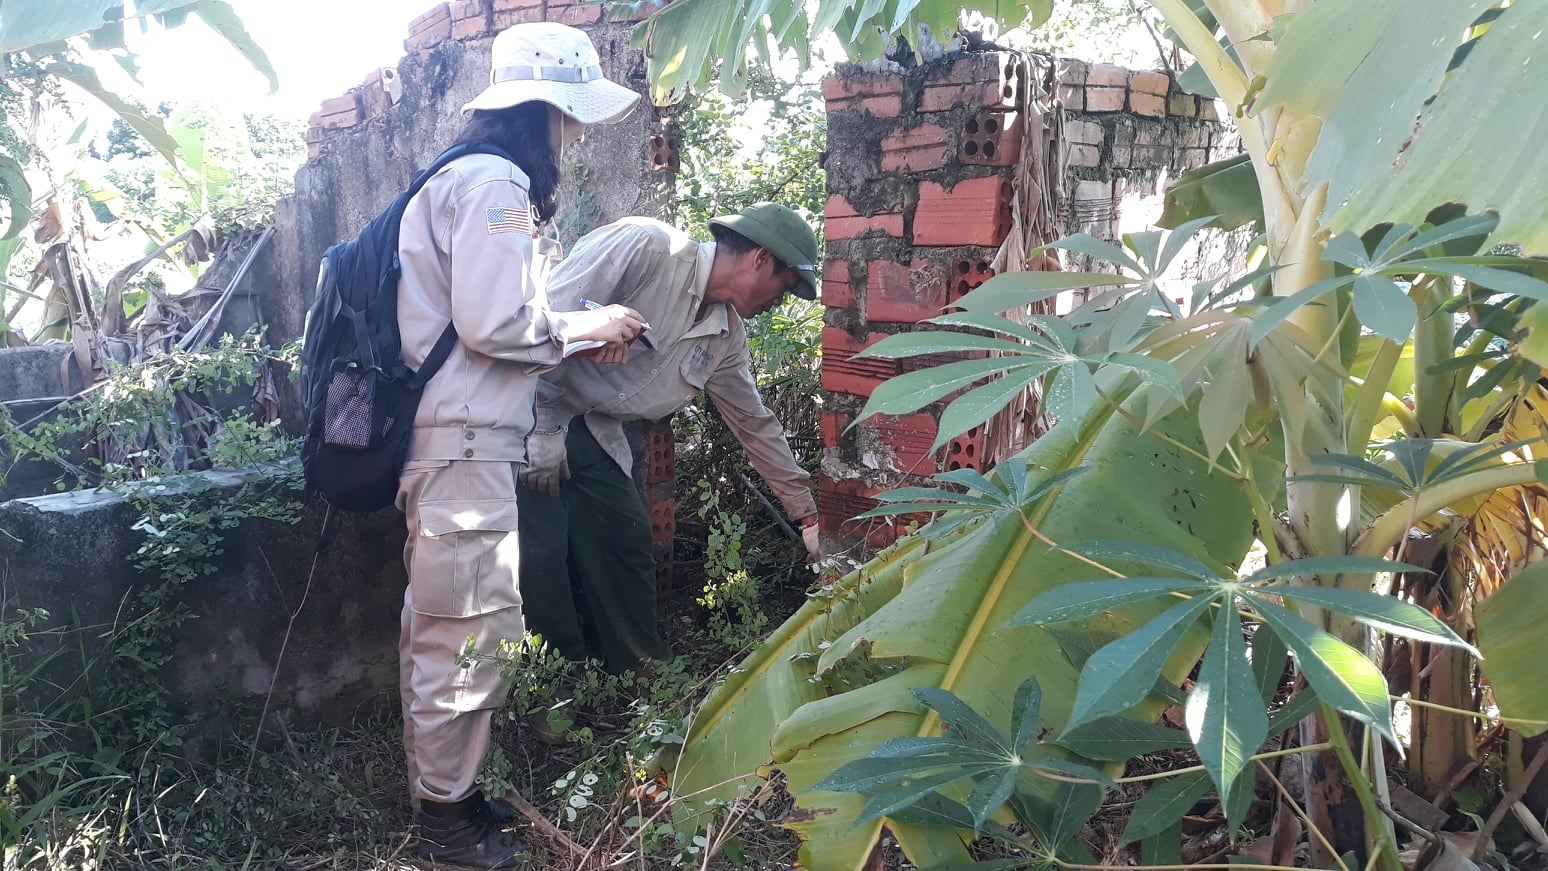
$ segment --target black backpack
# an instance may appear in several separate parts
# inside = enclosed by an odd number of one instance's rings
[[[450,322],[417,373],[403,362],[397,314],[397,289],[402,267],[398,256],[399,224],[407,204],[428,179],[453,159],[476,153],[493,154],[515,162],[506,152],[486,142],[457,143],[443,152],[387,208],[360,231],[358,238],[333,245],[323,255],[315,298],[307,316],[301,358],[306,424],[301,466],[309,489],[322,494],[333,506],[346,511],[371,512],[393,504],[423,386],[445,362],[458,336]]]

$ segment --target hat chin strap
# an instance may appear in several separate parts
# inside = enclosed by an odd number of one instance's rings
[[[560,66],[516,65],[494,68],[491,72],[491,83],[498,83],[508,81],[545,81],[565,83],[584,83],[604,78],[600,66],[592,65],[582,67]]]

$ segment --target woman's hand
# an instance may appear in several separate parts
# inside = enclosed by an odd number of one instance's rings
[[[590,310],[564,313],[572,328],[569,337],[571,341],[590,340],[607,342],[609,347],[599,352],[600,362],[620,362],[627,357],[627,346],[639,336],[646,324],[644,317],[637,311],[627,306],[613,304]],[[621,350],[623,359],[617,359]]]

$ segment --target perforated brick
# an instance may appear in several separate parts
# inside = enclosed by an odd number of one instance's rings
[[[970,259],[959,259],[954,262],[947,297],[948,304],[954,303],[995,275],[988,260],[983,258],[972,258]]]
[[[675,438],[669,424],[663,425],[657,424],[650,427],[646,436],[646,458],[648,465],[645,479],[647,484],[667,483],[675,480]]]
[[[658,132],[651,135],[649,140],[650,152],[650,168],[654,171],[678,172],[681,166],[680,160],[679,141],[676,136],[667,132]]]
[[[958,148],[958,158],[961,163],[969,165],[1012,166],[1019,162],[1023,141],[1025,125],[1020,114],[1013,111],[984,111],[964,121]]]
[[[984,428],[979,426],[950,440],[943,449],[941,461],[945,471],[952,471],[966,468],[983,472],[987,465]]]

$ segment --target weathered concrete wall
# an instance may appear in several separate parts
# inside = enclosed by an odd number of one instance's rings
[[[82,389],[83,384],[71,344],[54,343],[35,347],[0,349],[0,402],[14,424],[25,424],[40,416],[46,417],[62,397],[70,396]],[[54,464],[31,460],[14,462],[0,444],[0,501],[48,492],[62,471]]]
[[[264,292],[263,310],[271,325],[270,339],[279,343],[299,336],[314,290],[317,264],[325,247],[352,236],[410,182],[414,173],[454,140],[465,120],[460,108],[488,84],[490,43],[494,34],[514,22],[548,17],[585,27],[598,49],[606,76],[645,92],[643,58],[629,47],[629,24],[602,23],[599,4],[517,6],[514,0],[460,0],[435,6],[411,24],[406,55],[395,72],[377,73],[349,94],[325,102],[308,134],[311,159],[297,172],[295,193],[276,207],[276,237],[255,267],[254,284]],[[592,127],[584,142],[566,151],[567,182],[579,182],[579,190],[567,190],[558,225],[562,242],[570,243],[585,231],[627,215],[667,216],[670,202],[670,173],[652,169],[652,136],[660,133],[660,122],[644,100],[622,123]]]
[[[324,511],[314,504],[297,525],[252,520],[228,532],[215,573],[190,583],[183,598],[197,617],[178,630],[173,662],[166,677],[178,714],[190,716],[197,737],[216,737],[225,702],[246,700],[256,709],[268,697],[272,713],[304,727],[347,725],[358,717],[396,708],[398,619],[405,579],[400,553],[405,533],[400,516],[388,511],[368,516],[334,514],[326,548],[318,552]],[[0,504],[0,610],[43,608],[51,615],[45,627],[62,629],[61,635],[34,634],[34,642],[53,640],[63,652],[45,674],[37,703],[47,706],[54,697],[80,692],[82,670],[95,673],[106,632],[136,614],[129,602],[134,593],[157,580],[138,574],[129,559],[144,541],[144,533],[131,528],[139,515],[123,494],[88,491],[29,498]],[[239,473],[212,473],[206,477],[233,492],[247,476]],[[44,657],[53,651],[33,649],[33,656]]]

